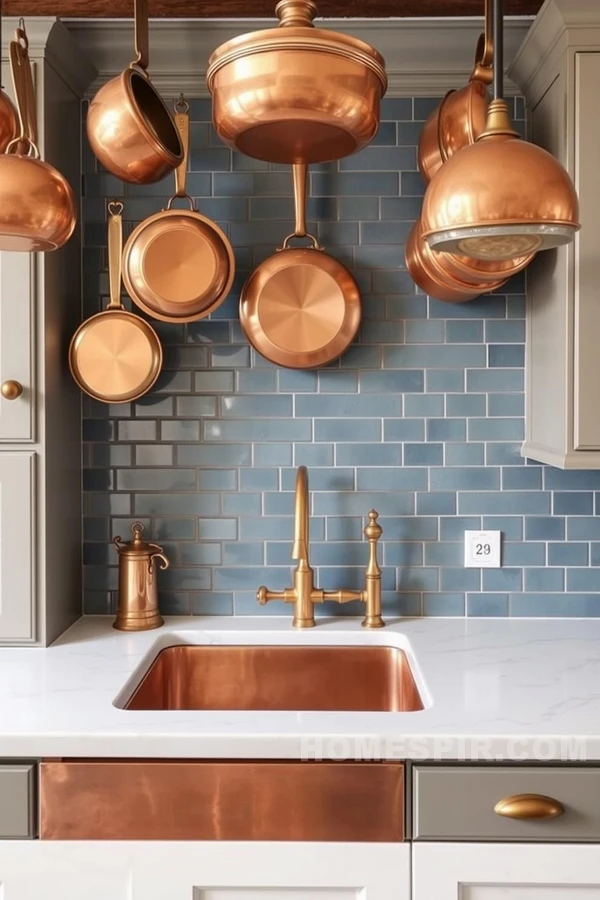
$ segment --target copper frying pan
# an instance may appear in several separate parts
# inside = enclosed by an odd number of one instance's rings
[[[186,191],[186,182],[190,137],[189,106],[181,99],[175,103],[175,121],[184,149],[184,157],[175,174],[175,195],[169,201],[167,208],[148,218],[138,225],[127,240],[123,253],[124,280],[128,293],[137,305],[152,317],[165,322],[188,322],[203,318],[213,312],[227,297],[233,281],[235,270],[234,254],[227,237],[215,223],[198,212]],[[187,199],[189,210],[172,209],[175,198]]]
[[[343,354],[353,340],[361,321],[361,303],[359,289],[350,272],[339,262],[321,249],[316,239],[306,232],[306,203],[307,165],[296,162],[293,166],[294,193],[296,217],[294,233],[285,238],[281,248],[257,267],[244,286],[240,302],[240,320],[248,340],[263,357],[278,365],[295,369],[315,368],[328,364]],[[293,237],[308,237],[313,247],[292,248],[288,245]]]
[[[122,229],[122,202],[112,201],[108,206],[109,216],[108,229],[109,277],[110,300],[107,309],[93,316],[80,325],[72,339],[69,350],[69,363],[73,377],[83,391],[95,399],[108,403],[123,403],[138,399],[154,385],[162,367],[162,349],[158,336],[149,323],[124,308],[120,302]]]

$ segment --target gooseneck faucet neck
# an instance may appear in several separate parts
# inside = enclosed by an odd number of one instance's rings
[[[295,494],[295,513],[294,536],[292,551],[292,558],[305,563],[308,568],[309,564],[309,495],[308,474],[306,466],[300,466],[297,471]]]

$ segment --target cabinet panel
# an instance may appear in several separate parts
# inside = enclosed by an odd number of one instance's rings
[[[0,441],[33,441],[33,363],[32,342],[33,271],[34,259],[33,254],[0,252],[0,384],[10,379],[19,382],[23,388],[23,393],[17,399],[9,400],[0,397]]]
[[[34,602],[33,581],[34,539],[33,530],[34,476],[35,454],[23,451],[17,452],[0,451],[0,639],[8,641],[25,641],[34,639]]]
[[[579,194],[581,230],[576,239],[575,254],[574,326],[575,334],[574,357],[574,449],[579,450],[600,449],[600,418],[597,413],[598,405],[598,347],[600,343],[600,305],[598,301],[598,286],[600,282],[600,256],[598,252],[598,236],[600,232],[600,204],[597,199],[600,188],[600,176],[597,163],[600,143],[600,118],[598,114],[598,85],[600,81],[600,53],[578,53],[575,57],[576,86],[575,127],[575,183]]]
[[[308,900],[385,900],[410,900],[410,850],[408,844],[368,844],[271,842],[163,843],[141,845],[147,856],[146,864],[136,869],[134,898],[146,900]]]
[[[600,895],[600,848],[595,846],[449,843],[413,845],[413,870],[412,900],[597,900]]]

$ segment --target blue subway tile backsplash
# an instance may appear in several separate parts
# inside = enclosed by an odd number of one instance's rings
[[[362,533],[369,508],[377,507],[384,532],[380,551],[386,616],[600,616],[600,472],[562,471],[524,460],[519,453],[524,431],[525,274],[513,278],[501,291],[465,304],[448,304],[427,297],[415,287],[404,265],[404,243],[420,211],[424,186],[416,166],[416,147],[423,122],[440,98],[391,98],[383,101],[381,129],[372,146],[342,161],[312,168],[308,222],[325,248],[351,269],[363,296],[363,323],[355,342],[342,359],[319,371],[291,371],[271,365],[250,348],[238,322],[239,293],[252,268],[272,253],[292,227],[292,180],[286,168],[249,159],[220,145],[212,129],[210,101],[191,99],[193,145],[187,186],[202,213],[218,221],[234,243],[237,271],[231,295],[209,319],[183,325],[154,323],[164,346],[165,368],[153,392],[134,404],[106,406],[84,397],[84,612],[110,614],[116,605],[117,558],[109,539],[116,533],[126,538],[135,516],[145,524],[149,538],[163,543],[172,566],[160,576],[162,612],[183,615],[282,615],[280,604],[258,607],[254,591],[263,582],[275,590],[289,585],[295,467],[307,464],[310,473],[312,562],[322,588],[361,588],[368,549]],[[163,207],[172,190],[172,178],[149,186],[125,185],[108,175],[84,152],[84,313],[89,316],[107,304],[105,202],[114,195],[123,199],[126,228]],[[502,569],[464,569],[463,531],[484,528],[503,532]],[[356,604],[320,607],[318,615],[361,615]],[[514,110],[521,121],[525,113],[519,98]]]

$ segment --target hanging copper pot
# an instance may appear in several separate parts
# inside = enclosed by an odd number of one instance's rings
[[[3,153],[8,145],[19,133],[19,125],[17,112],[14,105],[0,84],[0,153]],[[0,48],[2,45],[2,2],[0,1]],[[21,19],[20,28],[23,21]]]
[[[27,252],[34,251],[52,251],[62,246],[72,236],[77,220],[75,200],[69,181],[55,168],[41,159],[37,144],[37,129],[33,81],[28,53],[28,39],[21,19],[15,40],[11,41],[9,50],[12,77],[19,111],[20,135],[9,143],[5,153],[0,156],[0,250]]]
[[[491,36],[491,0],[485,0],[485,32],[479,37],[475,57],[475,63],[468,84],[457,90],[449,91],[438,106],[430,115],[425,123],[419,140],[418,157],[419,169],[424,180],[428,183],[446,160],[464,147],[474,143],[484,130],[489,102],[487,86],[491,84],[493,76],[493,44]]]
[[[206,80],[213,97],[213,116],[217,132],[224,142],[249,156],[276,163],[316,163],[342,158],[366,146],[374,137],[379,127],[380,101],[388,86],[383,57],[369,44],[345,34],[316,28],[311,24],[318,10],[313,0],[280,0],[275,11],[280,20],[280,27],[242,35],[220,46],[210,57]]]
[[[471,280],[467,281],[457,277],[452,270],[454,261],[456,271],[465,264],[465,258],[457,257],[448,265],[448,254],[438,254],[431,250],[423,238],[420,218],[412,228],[406,244],[405,256],[407,268],[414,282],[428,295],[438,300],[448,302],[466,302],[474,299],[483,293],[497,290],[504,285],[508,276],[494,281],[481,279],[477,280],[474,272]]]
[[[101,87],[90,104],[86,122],[87,135],[92,150],[103,166],[115,176],[126,182],[147,184],[158,181],[182,162],[183,150],[171,113],[151,81],[148,72],[149,57],[147,0],[135,0],[135,45],[136,57],[124,71]]]

